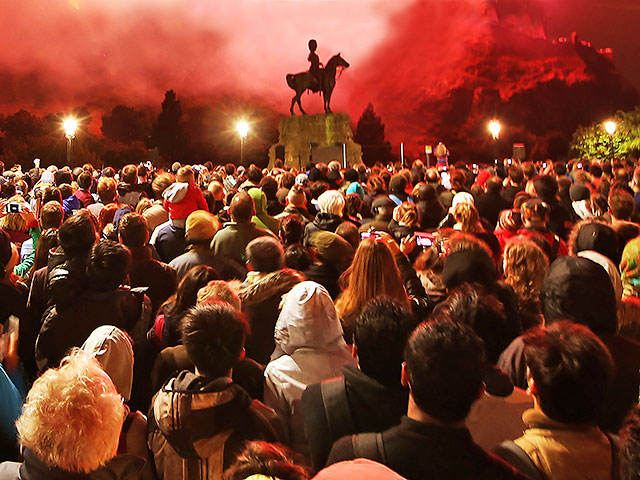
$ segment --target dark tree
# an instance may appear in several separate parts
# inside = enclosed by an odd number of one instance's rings
[[[150,124],[147,117],[144,112],[139,111],[134,108],[122,105],[118,105],[112,109],[111,113],[102,115],[102,124],[101,131],[105,137],[115,141],[128,144],[137,141],[144,142],[150,134]]]
[[[173,90],[166,91],[164,102],[162,102],[162,110],[157,119],[157,122],[153,125],[150,142],[152,146],[158,147],[160,153],[164,158],[170,162],[180,161],[184,143],[184,132],[182,120],[182,109],[181,104]]]
[[[46,124],[42,118],[32,114],[22,109],[15,113],[15,114],[4,117],[0,117],[0,131],[2,131],[6,137],[21,139],[42,135],[46,133]]]
[[[363,157],[363,161],[366,165],[370,166],[379,161],[386,165],[391,159],[391,146],[389,142],[385,141],[385,127],[380,117],[376,115],[373,105],[369,103],[363,112],[358,122],[354,136],[354,140],[362,146]]]

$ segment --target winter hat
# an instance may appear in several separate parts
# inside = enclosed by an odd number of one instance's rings
[[[497,282],[498,277],[494,263],[487,253],[483,251],[473,250],[464,250],[450,254],[446,257],[442,275],[442,281],[449,290],[456,287],[465,282],[471,283],[476,282],[490,289]]]
[[[586,200],[590,199],[590,192],[588,188],[584,185],[580,184],[573,184],[570,188],[569,192],[570,198],[573,202],[577,201]]]
[[[104,325],[95,329],[83,344],[81,349],[97,360],[113,382],[119,394],[127,401],[130,399],[133,377],[133,355],[132,344],[127,334],[115,326]]]
[[[585,325],[596,333],[615,333],[617,326],[617,309],[614,288],[609,277],[606,272],[601,266],[586,258],[571,256],[563,256],[556,259],[549,268],[545,276],[541,289],[540,298],[545,322],[549,323],[562,320],[568,320]]]
[[[460,192],[456,194],[453,197],[450,211],[452,212],[455,207],[459,204],[464,203],[472,205],[475,203],[474,198],[470,193],[466,192]]]
[[[623,288],[620,274],[616,265],[607,257],[598,252],[590,250],[586,250],[578,253],[578,257],[586,258],[598,264],[603,267],[609,276],[614,289],[617,304],[619,304],[622,298]]]
[[[219,228],[219,224],[216,218],[209,212],[202,210],[196,210],[187,217],[185,227],[185,238],[188,243],[197,243],[204,242],[209,243],[213,238]]]
[[[389,182],[389,193],[403,193],[407,187],[408,183],[404,176],[399,174],[394,174],[391,178]]]
[[[589,222],[580,227],[575,240],[575,249],[576,253],[586,250],[593,250],[604,255],[613,261],[616,265],[620,262],[619,243],[617,233],[609,226],[605,224],[597,222]]]
[[[621,277],[625,296],[638,296],[640,293],[640,238],[635,238],[627,243],[623,251],[622,258],[620,264]]]
[[[295,184],[303,186],[307,186],[309,180],[306,174],[302,173],[299,173],[295,178]]]
[[[307,199],[303,189],[299,185],[298,187],[294,186],[289,191],[286,198],[289,204],[296,207],[303,207],[307,204]]]
[[[340,236],[332,232],[326,231],[321,231],[314,234],[310,240],[311,245],[317,250],[319,258],[328,263],[335,264],[344,267],[350,263],[354,255],[354,249],[347,241]]]

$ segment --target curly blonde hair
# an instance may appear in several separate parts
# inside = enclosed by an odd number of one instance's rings
[[[415,227],[419,225],[420,219],[419,213],[417,207],[414,203],[408,202],[404,202],[399,206],[397,207],[398,223],[405,226],[410,227]]]
[[[458,203],[453,209],[453,214],[454,218],[461,228],[459,229],[464,233],[474,233],[483,232],[484,230],[481,225],[478,212],[474,205],[467,203]]]
[[[520,301],[521,305],[539,302],[539,294],[545,274],[549,266],[549,261],[541,248],[531,241],[516,237],[509,242],[505,247],[503,254],[503,262],[505,282],[512,286]]]
[[[29,393],[21,415],[16,423],[20,443],[31,450],[48,465],[72,472],[88,473],[102,466],[116,454],[120,433],[125,415],[122,399],[108,375],[102,370],[96,360],[77,348],[71,355],[63,359],[59,368],[48,370],[35,381]]]

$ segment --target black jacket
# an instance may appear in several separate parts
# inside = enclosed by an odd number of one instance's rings
[[[382,438],[386,458],[385,462],[381,457],[371,459],[381,462],[408,480],[442,479],[461,480],[488,480],[517,479],[522,480],[526,478],[499,458],[485,451],[474,442],[467,428],[457,428],[419,422],[405,416],[398,425],[382,433]],[[327,465],[356,458],[351,436],[346,436],[335,443],[330,452]]]
[[[302,406],[306,431],[313,467],[317,471],[325,465],[332,444],[344,435],[367,432],[380,432],[397,425],[407,409],[408,397],[408,390],[400,385],[384,385],[352,366],[343,367],[344,378],[328,380],[328,382],[338,383],[343,390],[344,395],[336,398],[340,405],[325,405],[320,384],[310,385],[302,395]],[[350,413],[351,424],[331,425],[327,417],[334,418],[331,412],[326,411],[339,409]]]
[[[313,222],[306,225],[304,233],[303,243],[307,248],[310,244],[310,240],[313,235],[314,234],[320,231],[325,231],[334,232],[343,221],[342,217],[335,214],[319,212],[316,216]]]

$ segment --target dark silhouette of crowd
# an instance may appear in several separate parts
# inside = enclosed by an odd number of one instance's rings
[[[632,158],[621,161],[520,162],[514,159],[482,165],[414,163],[348,167],[336,161],[291,168],[278,159],[271,168],[176,164],[164,169],[145,164],[97,169],[89,163],[81,167],[7,168],[0,163],[0,461],[0,479],[160,479],[293,480],[346,478],[417,479],[638,479],[640,465],[640,165]]]

